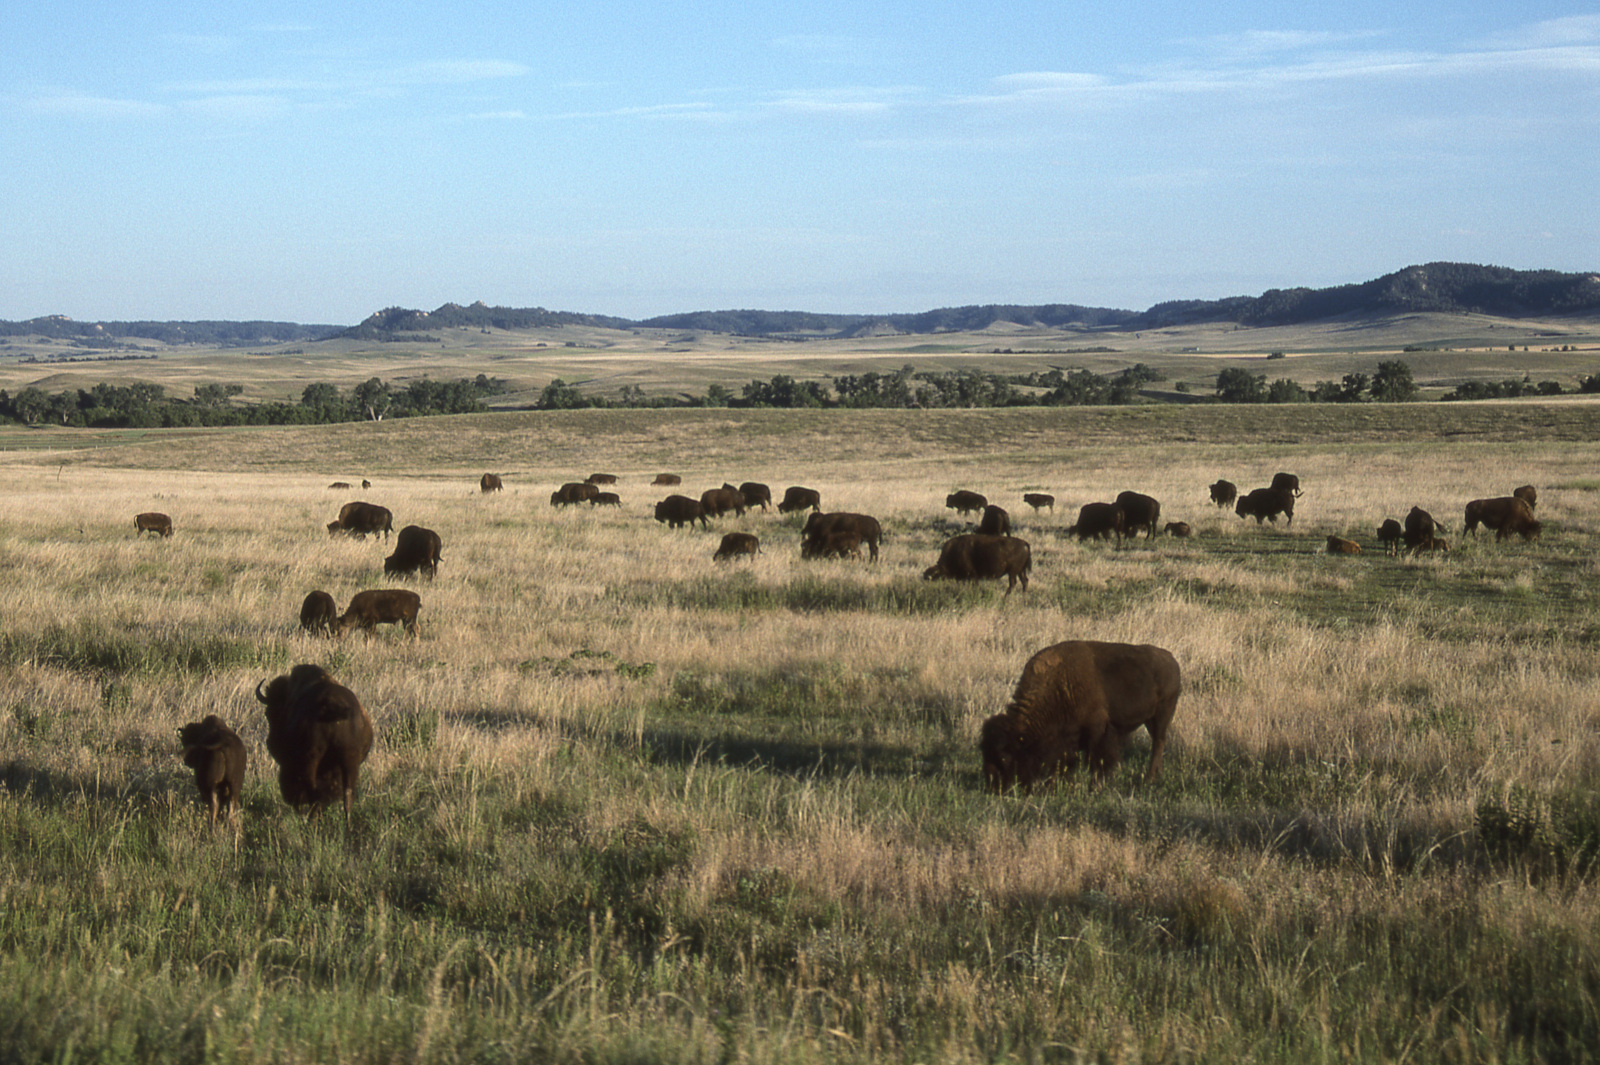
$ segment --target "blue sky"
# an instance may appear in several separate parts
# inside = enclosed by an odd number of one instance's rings
[[[1155,302],[1362,281],[1413,263],[1444,259],[1526,268],[1600,270],[1600,5],[1549,2],[1286,5],[1279,3],[853,3],[442,3],[195,4],[89,1],[72,5],[10,4],[0,16],[0,319],[59,313],[82,319],[267,319],[350,324],[383,307],[483,301],[634,317],[736,307],[872,313],[990,302],[1060,302],[1142,309]]]

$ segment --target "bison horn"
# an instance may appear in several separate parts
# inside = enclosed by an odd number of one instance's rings
[[[264,704],[268,704],[268,700],[263,693],[262,689],[266,682],[264,679],[263,681],[259,682],[256,691],[256,696],[259,701]]]

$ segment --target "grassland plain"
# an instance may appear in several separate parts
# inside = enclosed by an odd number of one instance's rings
[[[1600,1043],[1600,818],[1599,405],[1564,404],[915,412],[571,412],[252,431],[0,434],[0,979],[0,1061],[1025,1061],[1592,1060]],[[1148,746],[1136,738],[1120,776],[1098,791],[1077,780],[1032,796],[982,794],[973,742],[1035,649],[1071,637],[1158,643],[1183,663],[1185,687],[1162,780],[1139,783]],[[278,799],[254,685],[301,660],[322,663],[363,698],[379,728],[353,824],[293,816]],[[422,636],[316,641],[294,625],[304,593],[382,587],[383,543],[328,539],[321,527],[355,495],[444,537],[440,577],[420,583]],[[799,560],[799,517],[752,513],[705,530],[671,531],[649,519],[655,472],[680,472],[688,491],[749,479],[820,488],[825,507],[877,514],[889,535],[878,565]],[[921,581],[942,540],[967,526],[941,505],[953,488],[974,488],[1009,507],[1035,549],[1031,592]],[[240,816],[208,831],[176,752],[176,727],[215,711],[242,733],[253,759]],[[1079,505],[1130,487],[1197,529],[1193,540],[1080,545],[1066,533]],[[1531,544],[1459,536],[1465,501],[1536,483],[1545,536]],[[1251,488],[1284,468],[1306,487],[1291,531],[1211,508],[1204,486],[1221,475]],[[1416,503],[1452,525],[1450,554],[1390,560],[1372,530]],[[549,507],[554,486],[602,470],[619,475],[622,509]],[[712,563],[718,532],[757,532],[765,552],[750,564]],[[169,512],[173,539],[135,538],[133,513]],[[1332,558],[1319,550],[1328,532],[1357,538],[1367,554]],[[1055,512],[1029,513],[1021,493],[1054,492]],[[477,492],[482,471],[505,473],[505,493]]]

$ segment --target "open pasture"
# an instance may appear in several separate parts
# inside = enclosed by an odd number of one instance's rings
[[[0,1042],[13,1060],[272,1061],[1346,1060],[1577,1061],[1600,1045],[1600,657],[1600,405],[1572,403],[1279,410],[1206,408],[933,412],[570,412],[237,432],[17,433],[0,438],[0,786]],[[1108,787],[1073,779],[1032,796],[984,794],[974,742],[1036,649],[1072,638],[1155,643],[1174,652],[1185,679],[1161,780],[1140,784],[1149,745],[1140,733]],[[322,664],[360,696],[378,728],[353,819],[296,816],[279,799],[255,685],[301,661]],[[879,564],[799,559],[800,515],[751,513],[676,532],[650,519],[659,471],[682,473],[684,494],[743,480],[819,488],[825,509],[872,513],[888,534]],[[1005,506],[1034,550],[1031,591],[921,580],[941,541],[970,527],[942,503],[958,487]],[[176,749],[177,728],[217,712],[244,738],[251,760],[240,815],[211,831]],[[421,593],[420,637],[313,639],[296,627],[303,596],[394,586]],[[389,543],[328,538],[323,526],[352,498],[377,502],[444,539],[436,581],[384,579]],[[1153,494],[1195,537],[1081,545],[1066,533],[1080,505],[1126,489]],[[1544,536],[1534,543],[1459,536],[1463,504],[1536,484]],[[1218,476],[1252,488],[1293,470],[1304,487],[1292,530],[1242,520],[1206,500]],[[1386,559],[1373,531],[1417,504],[1448,524],[1449,554]],[[554,487],[598,471],[617,473],[622,508],[548,505]],[[754,561],[712,562],[720,533],[738,529],[762,538]],[[134,513],[169,513],[173,538],[135,537]],[[1361,542],[1363,555],[1328,557],[1329,533]],[[1056,511],[1033,513],[1021,495],[1052,492]],[[504,474],[505,492],[479,493],[484,471]]]

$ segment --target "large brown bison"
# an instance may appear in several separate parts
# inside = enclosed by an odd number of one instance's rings
[[[787,513],[809,509],[816,512],[820,512],[820,494],[818,490],[797,486],[791,486],[786,489],[784,496],[776,508],[781,513]]]
[[[569,482],[560,486],[550,497],[551,506],[566,506],[587,502],[595,496],[599,490],[594,484],[587,482]]]
[[[986,497],[979,493],[966,490],[959,490],[946,496],[945,504],[946,508],[955,510],[958,514],[965,515],[982,511],[988,504]]]
[[[358,592],[351,600],[345,611],[335,622],[335,635],[342,636],[352,628],[361,628],[370,639],[378,624],[399,624],[415,638],[418,634],[417,616],[420,609],[420,596],[414,592],[402,589],[377,589]]]
[[[863,558],[861,550],[862,536],[856,528],[848,526],[831,529],[825,534],[802,540],[802,558],[809,559],[834,557],[859,561]]]
[[[377,535],[381,533],[386,540],[392,530],[392,515],[388,508],[362,501],[352,501],[342,506],[337,519],[339,528],[335,530],[330,524],[330,533],[342,532],[362,540],[369,534]]]
[[[314,635],[331,635],[339,613],[335,601],[327,591],[316,590],[309,593],[303,602],[300,613],[300,624],[302,629]]]
[[[1153,539],[1156,534],[1160,515],[1160,504],[1154,497],[1130,491],[1122,491],[1116,498],[1115,502],[1124,512],[1124,534],[1130,538],[1135,537],[1141,528],[1146,530],[1148,539]]]
[[[682,480],[680,475],[668,473],[658,473],[651,483],[653,485],[673,486],[681,484]]]
[[[725,485],[720,488],[709,489],[702,493],[700,500],[701,506],[708,517],[718,518],[731,511],[742,518],[745,508],[745,500],[736,488]]]
[[[753,534],[742,532],[731,532],[725,534],[713,556],[714,561],[725,561],[741,556],[748,556],[752,558],[760,552],[759,538]]]
[[[480,479],[480,489],[481,493],[486,494],[503,490],[503,485],[502,478],[498,475],[491,473],[484,473]]]
[[[686,496],[674,494],[655,504],[654,516],[656,521],[668,524],[669,528],[678,528],[684,525],[691,525],[698,520],[703,527],[709,527],[701,501]]]
[[[353,797],[357,790],[360,769],[372,746],[374,735],[372,721],[353,692],[336,682],[321,666],[301,663],[273,680],[259,683],[255,694],[264,707],[268,725],[266,750],[278,765],[281,796],[295,809],[309,805],[313,814],[337,799],[342,799],[348,825]]]
[[[202,800],[208,807],[209,821],[214,824],[220,811],[227,813],[238,803],[247,768],[247,754],[243,742],[217,715],[209,715],[201,721],[188,724],[178,730],[183,762],[194,770],[196,787]]]
[[[158,512],[144,512],[136,515],[134,521],[137,536],[145,532],[152,532],[163,538],[171,537],[173,533],[172,522],[168,515]]]
[[[1326,543],[1326,553],[1332,555],[1336,554],[1345,555],[1354,555],[1362,553],[1362,548],[1357,542],[1334,535],[1328,535]]]
[[[595,485],[612,485],[617,483],[617,479],[616,475],[605,473],[592,473],[586,478],[586,482]]]
[[[990,504],[985,506],[976,532],[988,535],[1008,535],[1011,531],[1011,522],[1008,513],[1001,506]]]
[[[738,490],[744,498],[747,507],[752,509],[758,505],[764,512],[768,510],[771,503],[771,491],[768,485],[757,482],[744,482],[739,486]]]
[[[1052,513],[1055,500],[1054,495],[1045,493],[1026,493],[1022,496],[1024,503],[1036,511],[1040,509],[1049,509]]]
[[[1277,472],[1270,483],[1271,488],[1287,491],[1297,498],[1302,495],[1299,478],[1295,474],[1284,472]]]
[[[1414,552],[1422,550],[1431,550],[1436,533],[1442,526],[1426,511],[1414,505],[1406,516],[1403,527],[1402,538],[1406,548]]]
[[[1027,589],[1031,570],[1031,547],[1027,541],[1011,536],[965,534],[950,539],[942,545],[938,561],[924,572],[923,579],[946,579],[972,581],[1004,577],[1008,579],[1007,597],[1020,581],[1024,593]]]
[[[1401,523],[1391,518],[1385,520],[1378,528],[1376,532],[1377,538],[1384,544],[1387,555],[1394,556],[1398,554],[1404,535],[1404,530]]]
[[[1294,513],[1295,497],[1289,490],[1278,488],[1266,487],[1255,489],[1237,501],[1235,508],[1236,514],[1241,517],[1255,517],[1259,526],[1264,519],[1275,524],[1279,513],[1287,516],[1286,527],[1292,527]]]
[[[1025,791],[1052,778],[1058,771],[1075,769],[1081,751],[1098,781],[1105,779],[1120,761],[1124,737],[1143,726],[1152,738],[1147,781],[1159,775],[1166,738],[1181,690],[1181,671],[1172,654],[1157,646],[1071,640],[1041,650],[1027,662],[1007,710],[986,720],[982,726],[980,744],[986,786],[998,792],[1019,784]]]
[[[1496,530],[1496,541],[1505,539],[1509,534],[1516,534],[1527,540],[1538,538],[1542,529],[1541,523],[1534,518],[1532,509],[1525,499],[1514,496],[1472,500],[1466,505],[1464,532],[1476,535],[1476,527],[1481,523],[1485,528]]]
[[[872,516],[847,512],[819,513],[810,514],[802,531],[801,548],[802,558],[820,557],[827,541],[840,531],[851,531],[859,536],[860,541],[868,545],[871,561],[878,561],[879,546],[883,536],[880,522]]]
[[[1114,503],[1097,502],[1085,504],[1080,508],[1076,524],[1066,531],[1070,534],[1075,534],[1080,540],[1112,538],[1120,545],[1124,534],[1125,518],[1121,507]]]
[[[437,567],[441,557],[442,542],[438,534],[432,530],[414,525],[407,525],[397,534],[394,552],[385,559],[384,570],[385,574],[410,575],[422,570],[430,579],[436,577]]]
[[[1529,484],[1517,487],[1512,493],[1514,497],[1524,500],[1528,505],[1530,510],[1536,510],[1538,494],[1535,485]]]
[[[1224,479],[1220,479],[1210,486],[1210,498],[1213,503],[1220,508],[1225,508],[1233,505],[1238,498],[1238,490],[1236,484]]]

